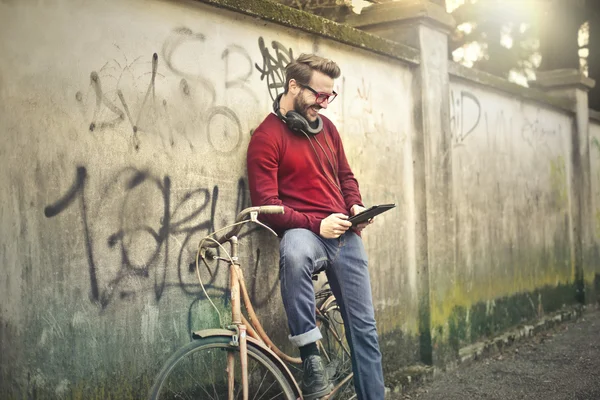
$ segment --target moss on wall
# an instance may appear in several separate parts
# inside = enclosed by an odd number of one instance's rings
[[[403,369],[409,366],[419,363],[421,359],[419,352],[419,338],[415,335],[404,332],[400,329],[380,334],[379,341],[383,359],[383,364],[384,380],[387,386],[394,387],[405,383]]]
[[[196,0],[204,3],[238,12],[282,25],[295,28],[308,33],[314,34],[342,43],[400,60],[410,64],[418,64],[420,60],[420,52],[414,48],[372,35],[344,24],[339,23],[271,1],[265,0]]]
[[[467,307],[460,305],[454,307],[448,319],[446,324],[437,324],[434,328],[433,342],[436,364],[443,364],[457,359],[461,348],[473,343],[487,340],[499,335],[505,331],[521,324],[530,323],[547,313],[551,313],[560,309],[564,306],[576,304],[575,293],[575,285],[570,283],[547,286],[528,292],[520,293],[492,300],[481,301]]]
[[[571,262],[570,252],[566,232],[558,232],[553,241],[553,247],[534,250],[528,248],[527,238],[523,238],[522,242],[514,245],[507,245],[493,249],[490,243],[489,254],[484,257],[493,261],[495,265],[483,265],[477,264],[470,267],[468,271],[466,267],[457,267],[456,271],[451,280],[433,275],[431,279],[431,319],[433,327],[447,324],[457,307],[472,308],[475,304],[500,298],[506,298],[523,293],[532,293],[542,287],[554,287],[572,283],[574,278]],[[475,271],[486,271],[485,274],[475,275]]]

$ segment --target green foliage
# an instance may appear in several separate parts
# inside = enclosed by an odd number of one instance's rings
[[[452,14],[457,23],[457,28],[450,39],[450,52],[457,55],[456,49],[465,49],[470,45],[477,44],[481,50],[475,59],[469,59],[459,54],[458,61],[484,71],[507,78],[511,70],[532,79],[532,73],[539,65],[539,26],[538,22],[532,13],[530,7],[524,7],[522,2],[500,2],[493,0],[480,0],[475,3],[471,0],[455,9]]]
[[[458,26],[449,39],[449,57],[462,64],[509,80],[525,86],[529,80],[534,80],[536,70],[549,70],[567,68],[579,68],[593,79],[600,80],[600,51],[595,51],[593,40],[600,29],[600,0],[427,0],[450,10]],[[354,12],[352,0],[275,0],[279,3],[341,23]],[[597,89],[590,91],[590,104],[592,108],[600,109],[600,84]],[[580,44],[579,31],[585,22],[589,28],[589,44]],[[395,0],[363,0],[362,5],[368,2],[376,4]],[[585,50],[580,54],[580,48]]]

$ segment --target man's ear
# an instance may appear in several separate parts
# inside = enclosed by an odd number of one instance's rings
[[[299,93],[300,89],[301,89],[296,80],[292,78],[288,83],[288,92],[295,96],[296,95]]]

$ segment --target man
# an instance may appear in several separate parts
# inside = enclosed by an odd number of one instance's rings
[[[248,146],[247,161],[250,192],[253,205],[283,205],[285,213],[281,215],[261,215],[261,219],[282,237],[280,244],[280,280],[281,292],[287,316],[291,342],[299,348],[303,364],[304,375],[301,384],[304,398],[309,400],[327,395],[332,389],[316,344],[322,336],[316,325],[314,290],[311,274],[324,269],[342,313],[351,350],[355,386],[358,399],[384,399],[384,389],[381,359],[375,322],[366,254],[359,233],[372,221],[353,227],[347,218],[364,210],[358,184],[348,164],[338,131],[331,121],[318,114],[335,99],[334,80],[340,76],[340,70],[336,63],[318,56],[302,54],[286,67],[286,80],[283,94],[279,96],[274,105],[274,114],[270,114],[255,131]]]

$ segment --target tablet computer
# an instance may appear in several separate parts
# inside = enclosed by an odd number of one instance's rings
[[[395,204],[385,204],[373,206],[356,215],[351,217],[347,220],[352,223],[352,226],[355,226],[361,223],[365,222],[374,217],[378,215],[395,207]]]

